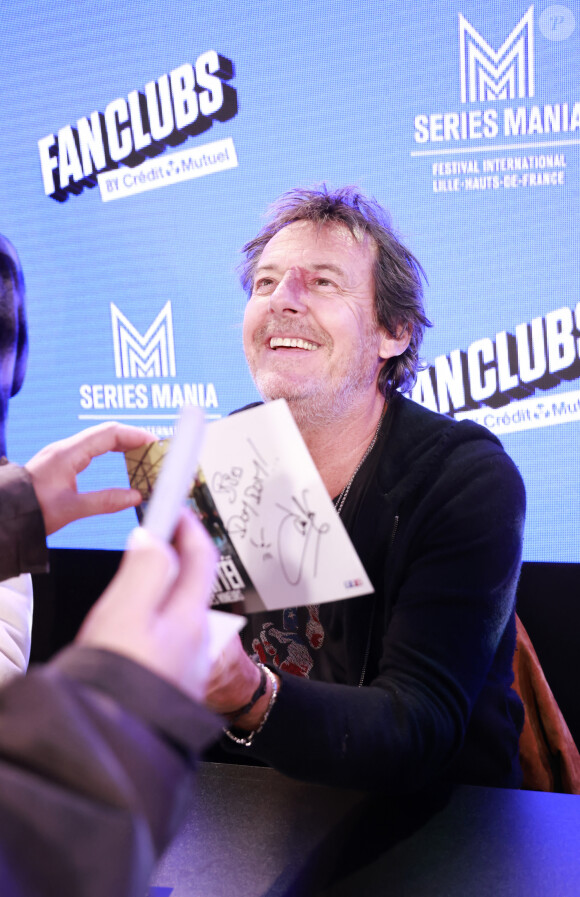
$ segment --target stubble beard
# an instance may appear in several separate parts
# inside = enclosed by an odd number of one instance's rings
[[[372,352],[376,349],[375,358],[379,358],[376,333],[368,331],[360,348],[355,364],[345,363],[340,374],[332,379],[325,378],[293,382],[281,372],[275,371],[264,372],[258,370],[250,363],[251,373],[257,388],[266,402],[282,398],[287,401],[296,423],[301,430],[314,426],[324,426],[341,421],[363,396],[367,395],[371,387],[378,379],[378,369],[376,364],[370,365],[369,359],[373,357]],[[323,347],[315,351],[324,351]]]

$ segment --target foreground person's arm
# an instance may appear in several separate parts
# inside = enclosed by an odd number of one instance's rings
[[[193,772],[196,754],[220,731],[217,719],[198,703],[204,694],[207,670],[205,613],[215,566],[214,549],[200,525],[188,515],[179,524],[175,551],[141,532],[125,557],[120,571],[85,622],[76,643],[43,668],[37,668],[0,691],[0,890],[14,897],[21,895],[93,897],[144,896],[154,863],[176,830]]]
[[[121,424],[109,423],[85,430],[69,438],[46,446],[23,467],[10,463],[6,458],[0,458],[0,685],[27,668],[30,653],[33,599],[30,573],[42,573],[48,571],[48,552],[45,536],[74,520],[91,515],[109,513],[128,508],[140,503],[140,495],[136,490],[120,488],[84,493],[78,493],[76,478],[95,456],[111,451],[122,451],[139,446],[153,439],[145,430]]]
[[[155,438],[142,429],[117,423],[106,423],[80,432],[71,437],[48,445],[39,452],[23,467],[11,463],[5,458],[0,458],[0,580],[26,573],[45,572],[48,568],[47,536],[75,520],[94,515],[113,513],[137,505],[141,499],[137,490],[126,488],[111,488],[94,492],[82,493],[77,490],[76,476],[87,468],[93,458],[111,451],[122,452],[142,445]]]

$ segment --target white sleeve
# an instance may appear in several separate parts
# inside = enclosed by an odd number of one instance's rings
[[[32,580],[30,574],[23,574],[0,582],[0,686],[19,673],[24,673],[27,669],[30,653],[33,601]]]

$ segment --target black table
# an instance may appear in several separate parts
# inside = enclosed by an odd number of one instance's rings
[[[565,897],[580,894],[580,797],[565,795],[463,786],[433,792],[428,797],[388,800],[296,782],[269,769],[206,762],[202,767],[184,827],[160,863],[153,878],[149,897],[305,897],[316,894],[332,897],[387,895],[410,897]]]

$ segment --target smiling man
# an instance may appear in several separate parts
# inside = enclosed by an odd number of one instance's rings
[[[422,268],[397,238],[383,209],[351,187],[332,192],[324,189],[289,191],[274,205],[271,220],[246,247],[241,280],[249,296],[244,322],[244,350],[255,382],[265,401],[285,397],[329,492],[372,581],[376,594],[329,604],[251,615],[245,646],[235,639],[215,666],[208,691],[208,705],[230,717],[223,743],[293,776],[322,783],[394,793],[415,791],[440,779],[516,787],[520,784],[518,742],[524,712],[511,686],[515,630],[515,591],[520,565],[525,496],[520,476],[494,435],[470,422],[459,423],[425,410],[402,395],[414,382],[424,327],[429,325],[422,303]]]
[[[373,266],[376,250],[368,237],[359,242],[346,228],[320,229],[310,222],[296,222],[276,234],[265,247],[254,275],[254,284],[244,323],[244,345],[251,372],[262,395],[268,399],[286,397],[300,426],[311,429],[363,410],[370,419],[377,418],[384,400],[376,388],[379,369],[384,360],[405,350],[410,339],[405,331],[398,341],[376,326],[373,308]]]

